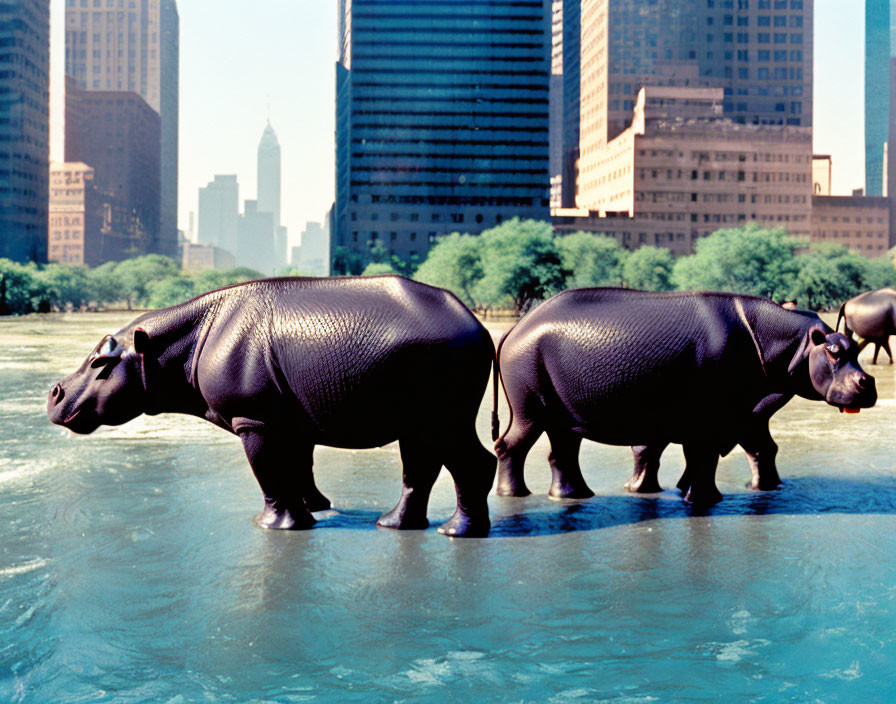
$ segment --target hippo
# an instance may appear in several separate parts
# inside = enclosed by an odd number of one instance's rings
[[[474,423],[496,357],[490,335],[468,309],[450,292],[396,276],[266,279],[220,289],[176,306],[147,313],[112,335],[107,335],[77,370],[50,390],[47,412],[51,421],[78,433],[90,433],[101,425],[120,425],[144,413],[176,412],[201,417],[239,437],[264,497],[263,510],[255,519],[258,526],[271,529],[304,529],[316,522],[311,512],[328,509],[331,502],[316,488],[311,467],[315,445],[357,449],[377,447],[398,440],[403,469],[403,489],[397,505],[378,519],[378,526],[399,529],[426,529],[429,494],[443,464],[453,477],[457,496],[457,511],[438,531],[456,537],[485,536],[490,528],[486,498],[494,481],[496,458],[479,442]]]
[[[772,394],[822,400],[835,407],[852,411],[873,406],[877,398],[874,380],[856,363],[857,346],[819,321],[760,298],[732,294],[701,292],[652,293],[625,289],[597,288],[565,291],[544,302],[507,332],[498,345],[499,374],[511,412],[511,423],[495,443],[499,464],[497,494],[514,497],[528,494],[523,472],[526,455],[542,432],[549,434],[552,498],[586,498],[593,495],[583,479],[577,458],[582,438],[608,444],[662,448],[671,443],[682,444],[686,460],[685,500],[696,506],[713,504],[722,498],[714,482],[718,460],[744,438],[754,410]]]
[[[782,485],[775,461],[778,448],[770,434],[769,423],[772,416],[793,398],[793,394],[775,393],[766,397],[759,402],[742,428],[738,443],[747,456],[752,475],[749,487],[760,492],[779,489]],[[632,447],[634,458],[634,470],[632,478],[625,484],[625,488],[634,493],[657,493],[662,490],[658,481],[660,458],[667,445],[641,445]],[[795,311],[823,325],[819,315],[813,311],[797,309],[795,300],[780,302],[782,308]],[[687,477],[683,475],[677,486],[684,494],[688,491]]]
[[[881,347],[885,350],[889,358],[889,364],[893,364],[893,356],[889,344],[889,336],[896,333],[896,289],[884,288],[863,293],[845,302],[840,306],[836,327],[839,331],[841,321],[844,321],[844,334],[851,338],[855,332],[862,340],[859,347],[860,351],[871,342],[875,345],[872,363],[876,365]]]

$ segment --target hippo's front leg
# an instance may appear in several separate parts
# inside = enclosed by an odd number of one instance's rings
[[[289,436],[280,430],[249,421],[236,426],[250,464],[264,496],[264,507],[262,512],[254,518],[259,527],[271,529],[308,529],[316,522],[305,503],[307,480],[311,475],[311,460],[313,448],[302,448],[298,453],[294,444],[288,441]]]
[[[774,490],[781,487],[782,482],[778,473],[775,460],[778,448],[770,434],[767,418],[752,424],[740,443],[746,454],[751,468],[752,476],[750,487],[755,490]]]

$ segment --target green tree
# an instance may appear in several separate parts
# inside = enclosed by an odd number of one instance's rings
[[[804,306],[814,310],[831,309],[838,307],[844,301],[866,290],[881,287],[894,280],[894,270],[892,264],[883,259],[884,267],[877,263],[883,260],[869,260],[860,254],[851,252],[841,245],[830,243],[815,245],[807,252],[797,256],[798,270],[789,296]],[[885,276],[889,268],[889,279]]]
[[[83,266],[66,265],[53,262],[46,265],[35,273],[35,278],[43,290],[42,298],[52,307],[63,309],[69,304],[76,310],[88,304],[92,297],[92,287],[87,268]]]
[[[779,300],[786,299],[791,292],[798,267],[794,250],[799,244],[781,228],[769,229],[750,222],[744,227],[720,230],[707,237],[697,241],[695,254],[681,258],[676,262],[673,272],[673,281],[679,289],[721,291],[753,295]]]
[[[155,309],[169,307],[192,299],[196,294],[193,280],[184,276],[170,276],[150,283],[147,303],[149,307]]]
[[[126,300],[126,294],[117,270],[118,262],[107,262],[87,272],[88,273],[93,299],[99,305],[108,305]]]
[[[562,267],[569,272],[565,284],[567,288],[578,288],[621,284],[623,268],[627,253],[614,238],[604,235],[585,232],[578,232],[557,238],[557,247]]]
[[[474,286],[473,298],[477,306],[487,308],[492,307],[511,306],[518,312],[524,311],[533,302],[546,298],[563,289],[569,272],[563,268],[553,236],[551,223],[515,218],[481,234],[481,258],[484,275]]]
[[[674,289],[672,278],[675,260],[670,250],[651,246],[643,246],[628,255],[622,267],[622,277],[627,287],[637,289],[649,291],[670,291]]]
[[[29,313],[33,310],[35,294],[39,293],[39,286],[36,281],[32,270],[16,262],[0,257],[0,315]]]
[[[476,236],[457,233],[453,233],[439,239],[429,251],[428,256],[413,275],[416,280],[451,291],[467,305],[473,308],[476,304],[473,292],[476,284],[484,277],[480,251],[481,240]]]
[[[399,273],[394,269],[390,263],[386,262],[372,262],[367,265],[362,273],[362,276],[374,276]]]
[[[870,290],[896,286],[896,270],[892,259],[888,256],[868,260],[866,267],[865,287]]]
[[[116,270],[122,285],[129,310],[134,304],[147,304],[149,297],[149,284],[154,281],[160,281],[168,277],[177,277],[180,273],[180,267],[171,259],[158,255],[147,255],[120,262]]]
[[[343,246],[338,246],[333,249],[332,270],[334,275],[360,275],[364,268],[364,262],[360,255]]]

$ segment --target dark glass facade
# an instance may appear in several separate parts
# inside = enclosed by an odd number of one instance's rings
[[[512,217],[549,218],[549,92],[551,37],[551,1],[545,0],[342,0],[337,88],[336,223],[332,249],[343,247],[367,261],[378,248],[405,258],[424,258],[431,242],[440,235],[456,231],[477,233]]]
[[[865,109],[864,118],[865,140],[865,191],[868,196],[882,196],[884,179],[883,172],[884,145],[888,140],[891,96],[889,91],[890,81],[890,60],[893,50],[891,43],[891,0],[865,0]]]
[[[8,0],[0,4],[0,257],[23,261],[47,261],[49,194],[49,0]]]

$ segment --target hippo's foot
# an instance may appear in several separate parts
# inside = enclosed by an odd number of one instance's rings
[[[327,511],[333,506],[328,498],[318,491],[304,495],[304,503],[309,512]]]
[[[633,476],[629,481],[625,483],[624,488],[628,491],[632,493],[650,494],[661,493],[662,489],[658,481],[655,477]]]
[[[402,506],[399,505],[388,512],[383,514],[377,521],[377,525],[384,528],[403,530],[423,530],[429,527],[429,522],[425,515],[416,514],[405,510]]]
[[[549,498],[557,500],[570,499],[586,499],[594,497],[594,492],[584,482],[578,483],[560,483],[552,484],[548,494]]]
[[[438,528],[438,532],[449,537],[486,537],[490,529],[490,522],[486,514],[481,518],[473,518],[466,514],[456,511],[454,515],[445,523]]]
[[[694,507],[699,508],[711,506],[721,501],[724,497],[715,486],[704,488],[699,488],[692,485],[687,492],[683,500]]]
[[[783,486],[783,482],[778,476],[773,478],[764,478],[747,483],[747,488],[757,491],[772,491],[781,489]]]
[[[310,513],[304,506],[297,510],[281,509],[266,503],[264,510],[253,519],[255,523],[259,528],[281,530],[302,530],[311,528],[316,521]]]
[[[522,497],[529,496],[531,492],[524,482],[513,482],[503,483],[499,481],[496,491],[497,496],[510,497]]]

